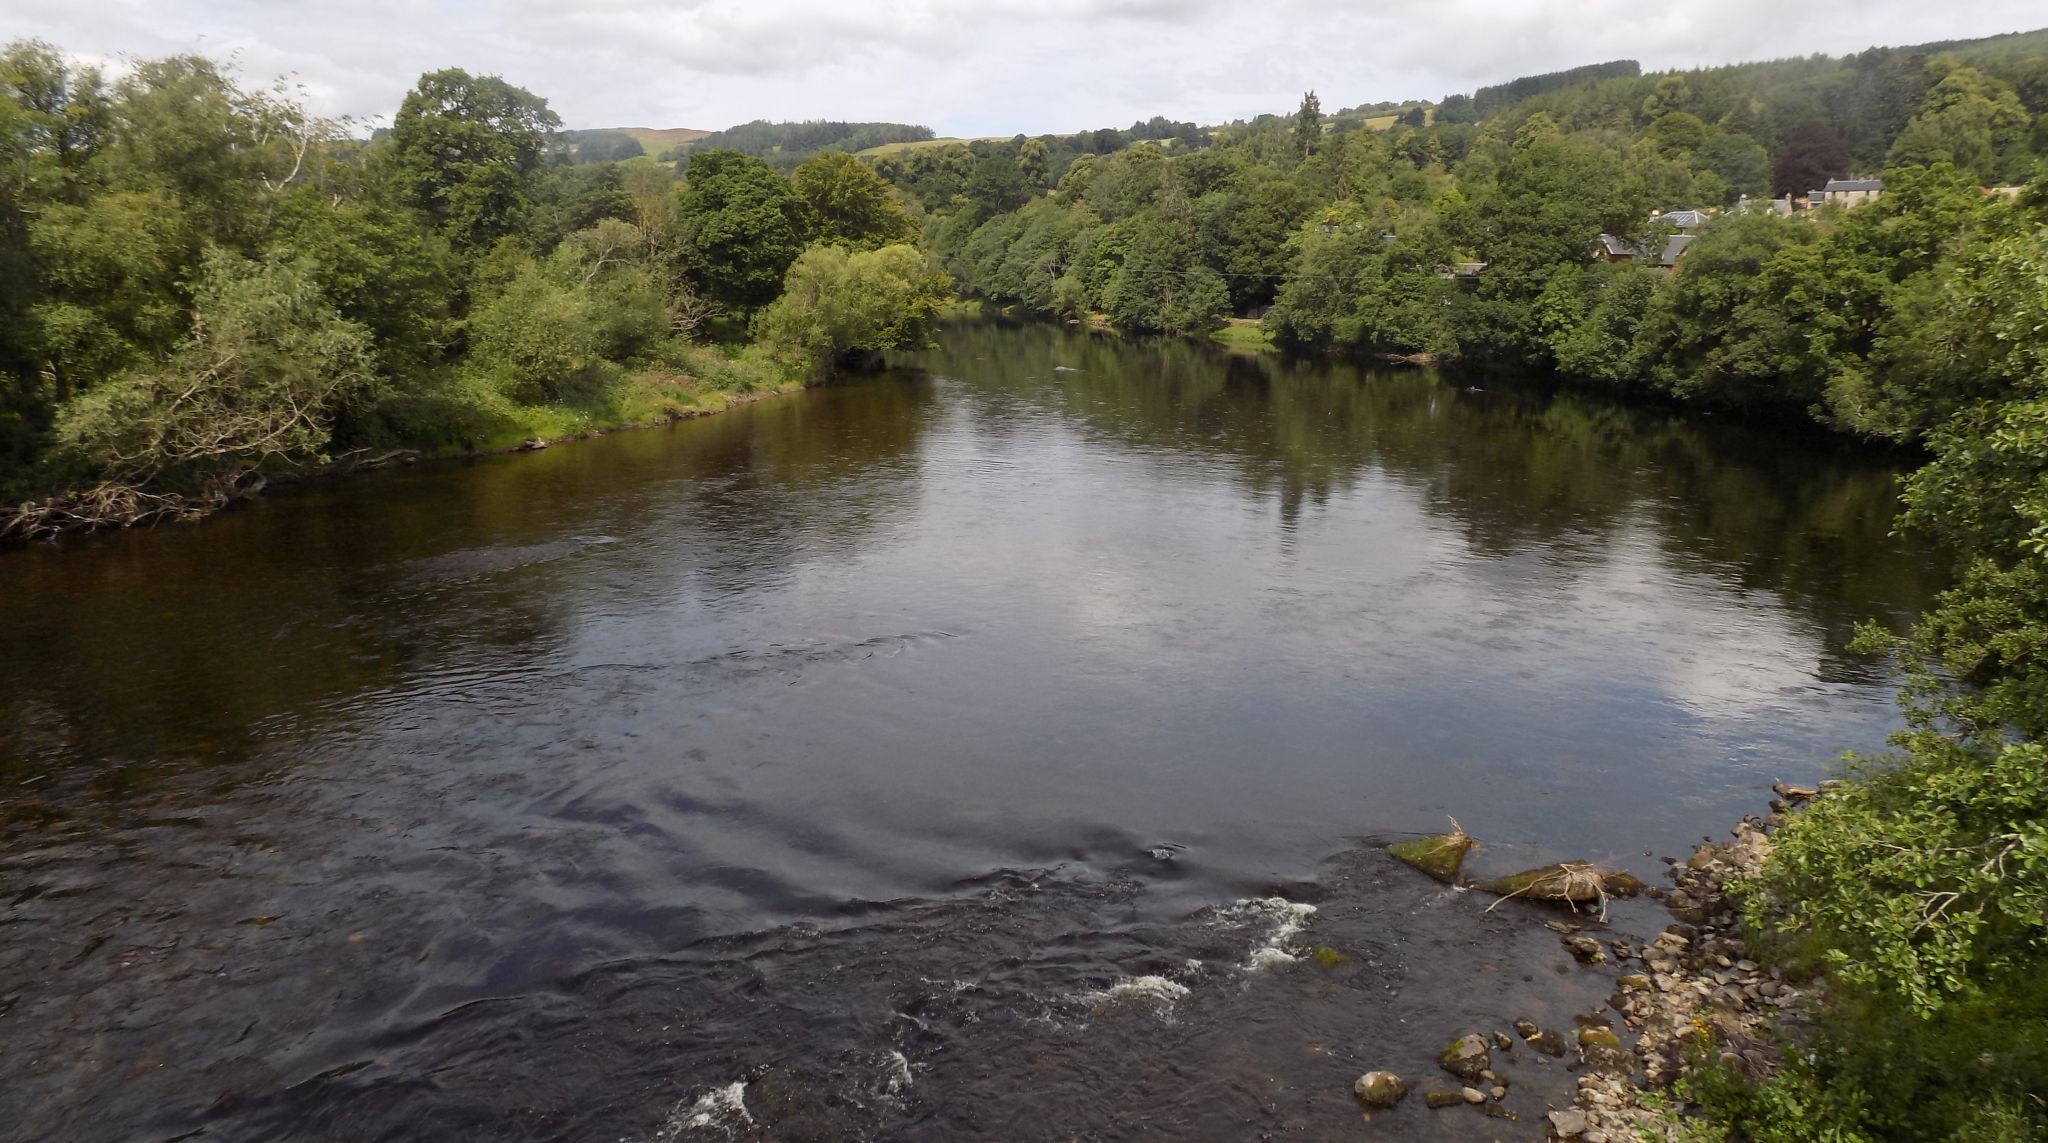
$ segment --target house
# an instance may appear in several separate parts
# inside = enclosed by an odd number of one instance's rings
[[[1602,248],[1597,255],[1609,263],[1647,261],[1654,258],[1657,265],[1668,270],[1673,269],[1697,235],[1681,233],[1666,236],[1660,245],[1655,242],[1639,245],[1619,237],[1603,233],[1598,237]]]
[[[1814,206],[1825,204],[1852,208],[1870,203],[1881,196],[1883,184],[1881,179],[1830,179],[1822,190],[1809,193],[1810,203]]]
[[[1661,214],[1653,213],[1651,217],[1653,221],[1667,223],[1684,233],[1693,232],[1705,225],[1708,219],[1704,212],[1696,210],[1675,210]]]
[[[1747,212],[1755,210],[1765,210],[1783,216],[1790,216],[1794,209],[1792,196],[1788,194],[1779,198],[1766,200],[1760,203],[1747,195],[1741,195],[1735,209],[1739,212]]]

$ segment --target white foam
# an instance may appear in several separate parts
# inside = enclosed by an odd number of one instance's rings
[[[691,1133],[703,1131],[718,1132],[729,1138],[737,1138],[756,1123],[744,1103],[745,1081],[737,1081],[725,1086],[711,1089],[701,1094],[689,1105],[678,1104],[652,1138],[652,1143],[675,1143]]]
[[[1188,996],[1190,991],[1186,986],[1162,976],[1122,977],[1105,990],[1082,994],[1080,999],[1094,1007],[1121,1002],[1145,1003],[1168,1007]]]
[[[908,1060],[900,1051],[892,1050],[887,1055],[889,1070],[884,1082],[884,1092],[888,1095],[894,1095],[912,1086],[913,1077]]]
[[[1289,901],[1280,897],[1243,899],[1218,912],[1218,918],[1263,923],[1266,927],[1263,939],[1253,946],[1243,967],[1247,971],[1257,971],[1297,961],[1298,957],[1286,947],[1289,940],[1302,930],[1317,910],[1314,905]]]

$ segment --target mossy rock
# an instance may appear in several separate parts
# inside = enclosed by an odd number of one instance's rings
[[[1603,869],[1585,862],[1565,862],[1534,868],[1483,884],[1479,888],[1506,898],[1521,898],[1578,905],[1596,903],[1604,897],[1631,897],[1640,892],[1643,886],[1639,880],[1624,872]]]
[[[1431,1091],[1425,1097],[1428,1108],[1439,1109],[1464,1105],[1464,1099],[1461,1092]]]
[[[1408,1090],[1406,1082],[1399,1075],[1384,1071],[1374,1071],[1361,1076],[1354,1085],[1354,1092],[1359,1101],[1369,1108],[1380,1109],[1390,1109],[1400,1102]]]
[[[1452,832],[1388,845],[1388,851],[1393,857],[1439,881],[1450,884],[1457,883],[1464,858],[1474,846],[1474,840],[1460,829]]]
[[[1311,955],[1314,961],[1321,967],[1325,969],[1333,969],[1347,962],[1351,959],[1331,946],[1316,946]]]
[[[1476,1034],[1469,1034],[1449,1043],[1437,1056],[1437,1061],[1444,1070],[1457,1077],[1468,1082],[1477,1081],[1483,1073],[1491,1068],[1490,1052],[1486,1041]]]

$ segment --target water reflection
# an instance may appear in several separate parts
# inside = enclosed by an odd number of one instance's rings
[[[628,1056],[692,1013],[639,1007],[618,1027],[584,989],[596,965],[657,965],[662,995],[770,986],[729,965],[701,971],[662,958],[746,932],[868,913],[879,900],[948,898],[991,869],[1046,869],[1099,886],[1130,924],[1176,924],[1193,910],[1306,878],[1347,838],[1459,818],[1507,858],[1571,855],[1633,862],[1750,808],[1771,777],[1810,777],[1842,746],[1874,746],[1894,720],[1882,668],[1842,649],[1853,620],[1913,612],[1934,585],[1924,559],[1889,536],[1892,471],[1812,442],[1534,391],[1465,392],[1429,374],[1236,357],[1191,344],[1132,344],[1050,326],[962,326],[897,372],[678,426],[473,463],[433,465],[282,497],[204,525],[0,554],[0,921],[35,938],[0,943],[0,998],[21,1044],[0,1061],[0,1119],[51,1137],[111,1139],[209,1124],[225,1137],[260,1137],[383,1091],[390,1123],[433,1123],[445,1093],[523,1074],[566,1101],[605,1082],[541,1051],[549,1027]],[[1396,881],[1358,908],[1456,947],[1462,921],[1419,919]],[[867,1032],[806,1019],[782,1033],[788,1052],[845,1050]],[[735,1006],[715,1053],[658,1058],[737,1068],[749,1049]],[[677,1096],[665,1086],[619,1097],[618,1116],[650,1126]],[[869,964],[921,935],[884,926],[860,938]],[[934,907],[964,950],[980,914]],[[1144,958],[1175,956],[1177,935],[1146,945]]]

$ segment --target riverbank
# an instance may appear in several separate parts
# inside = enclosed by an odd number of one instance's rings
[[[1607,927],[1605,895],[1598,895],[1598,914],[1585,904],[1546,922],[1579,969],[1611,973],[1613,989],[1602,1009],[1577,1015],[1570,1035],[1517,1018],[1512,1037],[1507,1031],[1467,1032],[1449,1041],[1437,1061],[1461,1086],[1427,1091],[1423,1100],[1434,1110],[1473,1105],[1498,1118],[1520,1118],[1503,1103],[1514,1080],[1511,1068],[1528,1058],[1540,1066],[1566,1056],[1565,1068],[1576,1073],[1576,1094],[1568,1105],[1547,1107],[1542,1115],[1547,1139],[1605,1143],[1661,1143],[1722,1138],[1701,1128],[1695,1101],[1728,1084],[1761,1084],[1781,1070],[1783,1045],[1797,1040],[1825,989],[1818,979],[1794,979],[1750,945],[1743,927],[1738,885],[1759,875],[1772,850],[1772,837],[1797,807],[1822,792],[1778,784],[1770,815],[1746,817],[1733,828],[1731,842],[1703,843],[1684,859],[1666,858],[1673,887],[1645,890],[1668,909],[1674,921],[1654,936],[1639,942]],[[1452,856],[1437,838],[1392,847],[1397,857],[1423,871],[1453,877],[1470,839],[1456,833]],[[1406,1094],[1407,1084],[1389,1071],[1361,1075],[1354,1094],[1369,1109],[1392,1108]]]
[[[107,485],[23,503],[0,522],[0,546],[169,523],[195,523],[274,489],[328,483],[396,465],[526,452],[621,431],[666,426],[793,393],[824,381],[803,382],[771,376],[720,355],[719,368],[692,373],[669,370],[644,370],[626,374],[581,401],[472,410],[482,428],[447,434],[441,442],[413,444],[402,437],[351,450],[312,468],[272,470],[253,469],[206,481],[194,490],[172,494]]]

